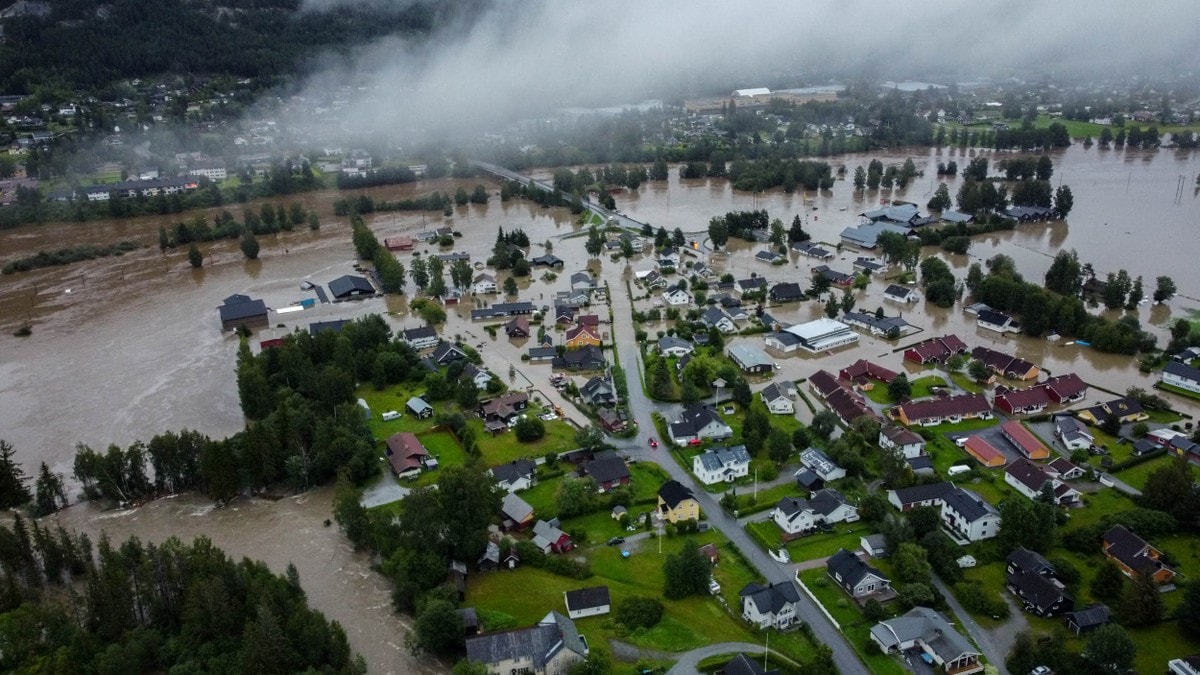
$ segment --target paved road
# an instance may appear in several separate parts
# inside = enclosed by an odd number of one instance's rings
[[[639,425],[639,432],[632,445],[620,448],[627,454],[640,460],[656,461],[672,479],[690,487],[711,525],[732,541],[764,578],[771,583],[794,582],[794,566],[777,563],[755,544],[734,518],[721,509],[715,496],[703,490],[687,472],[670,456],[666,446],[654,451],[648,447],[648,438],[658,435],[650,413],[662,408],[647,398],[639,382],[640,354],[630,323],[621,319],[631,316],[632,305],[625,288],[612,288],[610,292],[614,321],[612,335],[618,358],[627,375],[629,394],[629,409]],[[848,675],[867,675],[869,671],[851,648],[841,633],[829,621],[807,595],[800,593],[799,617],[810,626],[816,640],[829,646],[839,670]],[[672,411],[662,411],[670,418]]]
[[[762,654],[764,650],[763,645],[740,642],[729,642],[709,645],[693,650],[682,655],[672,668],[667,671],[667,675],[686,675],[699,672],[696,667],[701,661],[709,657],[740,652],[750,655]]]
[[[994,629],[987,629],[979,625],[962,606],[954,596],[949,588],[935,576],[931,576],[932,581],[944,597],[956,616],[960,625],[965,628],[990,663],[996,667],[1001,675],[1009,675],[1004,660],[1011,649],[1017,634],[1029,629],[1028,621],[1020,608],[1010,605],[1011,613],[1008,621]]]

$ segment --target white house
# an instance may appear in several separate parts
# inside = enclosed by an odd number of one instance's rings
[[[750,292],[766,291],[768,285],[767,280],[762,277],[751,277],[746,279],[742,279],[735,282],[734,289],[738,294],[744,294]]]
[[[996,536],[999,530],[1000,514],[996,509],[974,492],[956,487],[942,496],[941,518],[945,531],[958,543],[976,542]]]
[[[1056,504],[1063,505],[1077,504],[1081,500],[1081,495],[1078,491],[1066,484],[1056,475],[1050,473],[1040,465],[1036,464],[1025,458],[1020,458],[1005,467],[1005,482],[1029,499],[1037,499],[1046,485],[1050,487]]]
[[[916,648],[935,665],[939,666],[939,671],[959,675],[969,675],[985,670],[980,660],[980,654],[942,615],[931,609],[923,607],[915,607],[908,612],[895,618],[878,623],[870,629],[871,638],[885,654],[900,654]]]
[[[472,293],[479,294],[493,294],[498,292],[498,287],[494,276],[482,272],[473,279],[471,289]]]
[[[884,299],[902,303],[912,303],[919,301],[919,295],[915,290],[896,284],[890,284],[883,292]]]
[[[664,249],[657,255],[656,264],[660,269],[667,268],[678,268],[681,259],[678,251],[674,249]]]
[[[668,280],[660,273],[656,270],[651,270],[645,273],[638,273],[638,277],[647,289],[651,289],[666,288],[669,284]]]
[[[484,391],[493,378],[493,374],[487,370],[479,367],[472,363],[468,363],[463,370],[462,377],[470,379],[478,390]]]
[[[585,290],[591,290],[597,287],[594,279],[590,273],[586,271],[581,271],[572,274],[570,278],[571,289],[576,291]]]
[[[611,600],[608,586],[597,586],[564,592],[568,617],[572,619],[579,619],[592,616],[597,616],[609,613],[611,608]]]
[[[669,336],[664,336],[658,340],[657,346],[660,354],[664,356],[668,356],[681,357],[694,352],[694,345],[689,341],[677,337]]]
[[[496,481],[498,486],[509,493],[530,488],[536,484],[536,465],[530,459],[520,459],[491,468],[489,472]]]
[[[792,398],[795,394],[794,384],[790,391],[786,386],[779,383],[773,382],[761,391],[760,395],[769,412],[775,414],[792,415],[795,411],[795,406]]]
[[[1171,360],[1166,365],[1161,375],[1160,382],[1200,394],[1200,370],[1182,362]]]
[[[986,309],[978,312],[976,323],[979,327],[1001,333],[1012,332],[1018,332],[1020,329],[1012,317],[997,311],[989,309]]]
[[[720,308],[715,306],[707,309],[701,316],[701,321],[707,326],[711,328],[716,328],[723,333],[732,333],[737,331],[737,326],[732,317]]]
[[[786,581],[766,586],[752,582],[739,591],[744,620],[763,628],[773,627],[779,629],[786,629],[798,621],[796,606],[800,601],[799,594],[793,582]]]
[[[908,459],[913,459],[924,454],[925,442],[921,436],[901,426],[893,425],[886,425],[881,427],[878,442],[881,448],[891,451]]]
[[[824,452],[817,448],[811,447],[800,453],[800,460],[803,466],[810,470],[826,483],[846,477],[846,470],[832,462]]]
[[[800,338],[789,332],[780,331],[768,334],[764,339],[765,345],[770,348],[783,353],[790,353],[794,352],[800,348],[802,342]]]
[[[698,455],[693,458],[693,472],[702,483],[709,485],[719,482],[732,481],[739,477],[747,476],[750,461],[750,457],[744,444],[727,448],[723,447],[710,449]]]
[[[780,500],[770,515],[783,532],[794,535],[811,531],[822,523],[857,522],[860,518],[856,506],[850,503],[837,490],[823,489],[814,492],[808,500],[794,497],[785,497]]]
[[[691,294],[687,291],[679,288],[675,288],[664,292],[661,297],[667,305],[679,307],[692,304],[693,298]]]
[[[431,326],[422,326],[422,327],[410,329],[405,329],[401,331],[401,340],[413,348],[414,350],[419,351],[435,347],[440,342],[440,338],[436,330]]]
[[[682,411],[679,421],[673,423],[668,426],[668,434],[673,443],[679,446],[685,446],[696,441],[707,439],[717,440],[732,437],[733,433],[732,428],[722,420],[720,416],[711,408],[703,404],[696,404]]]

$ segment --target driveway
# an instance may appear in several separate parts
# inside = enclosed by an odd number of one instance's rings
[[[1024,614],[1019,607],[1015,607],[1005,591],[1001,592],[1011,611],[1009,619],[1001,625],[990,629],[980,626],[961,605],[946,585],[939,578],[931,577],[934,584],[946,600],[961,627],[965,629],[990,663],[997,668],[1001,675],[1008,675],[1004,660],[1011,649],[1018,633],[1029,630],[1029,624]]]

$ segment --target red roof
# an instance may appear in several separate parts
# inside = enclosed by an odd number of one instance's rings
[[[993,446],[980,436],[970,436],[965,444],[965,450],[983,464],[989,467],[996,467],[1004,465],[1006,461],[1004,454]]]
[[[1046,446],[1018,421],[1012,420],[1001,425],[1002,433],[1027,457],[1031,459],[1045,459],[1049,457],[1050,453]]]
[[[943,362],[951,356],[958,353],[966,352],[967,345],[955,335],[951,334],[938,338],[932,338],[916,345],[905,351],[904,358],[908,360],[923,363],[931,361]]]
[[[976,415],[989,412],[991,408],[985,397],[979,394],[970,394],[908,403],[897,407],[898,412],[902,411],[905,417],[911,423],[926,419],[959,416]]]
[[[422,459],[430,456],[415,434],[408,432],[399,432],[388,438],[386,442],[388,449],[388,459],[397,474],[422,467]]]
[[[866,360],[859,360],[854,363],[841,370],[839,374],[840,379],[850,381],[857,381],[865,379],[876,379],[889,383],[897,377],[898,373],[878,365]]]
[[[1072,373],[1049,378],[1040,386],[1046,389],[1050,397],[1056,401],[1060,402],[1086,393],[1088,386],[1079,376]]]
[[[1050,403],[1050,397],[1044,388],[1038,386],[1032,388],[1020,390],[999,390],[995,397],[995,405],[1011,413],[1031,407],[1044,407]]]
[[[812,386],[824,399],[841,387],[832,374],[824,370],[818,370],[809,377],[809,381]]]

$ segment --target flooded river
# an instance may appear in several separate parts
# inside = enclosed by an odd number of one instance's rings
[[[129,443],[167,429],[193,428],[219,438],[243,427],[234,379],[235,338],[221,332],[216,307],[232,292],[260,297],[276,310],[310,295],[298,289],[305,278],[322,283],[352,271],[354,254],[346,220],[333,217],[331,203],[342,195],[333,190],[294,198],[322,215],[322,229],[261,238],[260,261],[244,261],[235,240],[206,245],[204,269],[191,270],[182,250],[163,257],[157,249],[158,225],[174,225],[180,215],[87,223],[50,223],[0,232],[0,261],[66,245],[136,239],[149,247],[124,256],[0,277],[0,436],[13,443],[29,474],[43,461],[69,477],[75,444]],[[1149,294],[1155,275],[1172,275],[1182,294],[1166,307],[1145,305],[1136,312],[1165,341],[1167,322],[1200,307],[1200,277],[1195,264],[1200,210],[1193,186],[1200,162],[1196,154],[1088,149],[1076,146],[1055,155],[1055,184],[1061,179],[1073,189],[1076,207],[1066,223],[1025,225],[1014,231],[976,238],[969,256],[947,256],[961,276],[971,261],[1002,253],[1012,256],[1027,279],[1041,279],[1057,249],[1073,248],[1101,274],[1122,267],[1145,278]],[[217,512],[195,495],[164,500],[130,513],[98,513],[88,506],[75,506],[61,517],[80,529],[155,539],[204,533],[235,556],[252,555],[281,571],[290,560],[298,565],[312,604],[345,624],[355,649],[367,656],[374,672],[411,672],[417,666],[402,654],[403,626],[390,610],[386,585],[324,520],[330,514],[328,490],[278,502],[245,501]],[[926,175],[902,190],[853,195],[850,183],[840,180],[830,192],[806,195],[774,191],[757,195],[734,192],[724,180],[680,181],[674,169],[669,182],[645,184],[637,193],[617,195],[618,207],[634,218],[673,229],[704,231],[711,216],[738,209],[765,208],[788,223],[799,212],[816,240],[835,243],[842,228],[857,222],[856,214],[889,197],[925,203],[934,191],[936,162],[954,159],[964,168],[973,152],[916,150],[913,156]],[[534,256],[546,239],[569,265],[553,284],[541,281],[542,271],[523,284],[522,298],[545,304],[585,262],[582,238],[563,238],[580,228],[565,210],[494,199],[490,205],[458,207],[451,218],[419,213],[376,214],[369,220],[379,237],[449,225],[466,235],[454,246],[483,261],[490,253],[497,227],[525,229],[534,243]],[[1117,391],[1153,383],[1127,358],[1029,338],[980,333],[961,309],[943,310],[923,302],[904,310],[905,318],[925,331],[901,343],[947,332],[1028,358],[1055,373],[1076,372],[1093,384]],[[388,310],[393,327],[416,326],[403,297],[330,305],[283,316],[289,327]],[[865,336],[857,347],[824,359],[795,357],[780,360],[786,377],[806,377],[818,368],[836,369],[857,358],[889,356],[896,345]],[[774,268],[754,260],[752,247],[736,244],[723,264],[739,278],[757,272],[776,279],[810,277],[808,258]],[[616,293],[634,270],[650,269],[648,256],[614,263],[605,256],[595,265]],[[369,189],[376,198],[396,199],[436,190],[451,191],[460,183],[444,181]],[[484,335],[464,318],[470,305],[452,309],[447,334]],[[796,321],[823,315],[820,303],[805,303],[775,314]],[[874,310],[885,285],[878,280],[857,296],[857,308]],[[520,366],[518,348],[496,343],[496,357],[534,372],[549,366]],[[834,158],[832,166],[846,165],[848,176],[875,155]],[[847,250],[830,266],[847,273],[856,254]],[[10,332],[30,320],[33,337],[17,339]],[[1194,405],[1172,397],[1181,410],[1200,414]],[[901,163],[908,154],[880,156],[886,163]],[[1186,184],[1181,200],[1174,199],[1180,175]],[[240,204],[229,209],[240,218]]]

